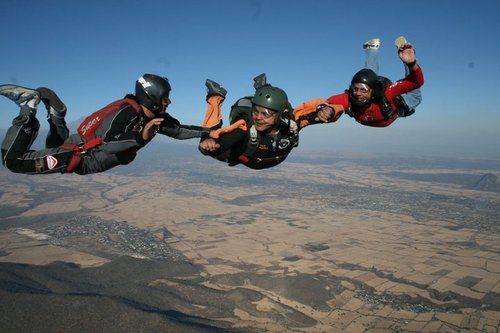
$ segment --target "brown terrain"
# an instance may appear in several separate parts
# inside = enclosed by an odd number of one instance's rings
[[[0,332],[399,332],[500,332],[500,163],[389,156],[378,157],[346,155],[321,157],[298,154],[278,167],[269,170],[253,171],[239,166],[232,168],[207,157],[179,153],[167,145],[167,152],[146,154],[132,165],[120,167],[106,173],[85,176],[71,175],[32,176],[13,174],[2,168],[0,172]]]

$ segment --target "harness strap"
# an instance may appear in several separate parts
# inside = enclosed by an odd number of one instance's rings
[[[281,161],[285,159],[288,155],[289,154],[284,154],[272,157],[264,158],[251,157],[244,154],[243,154],[239,156],[238,155],[238,159],[245,164],[247,164],[252,160],[257,163],[268,162]]]
[[[247,156],[242,154],[242,155],[239,156],[238,159],[245,164],[248,164],[250,162],[250,158]]]
[[[73,156],[68,163],[66,170],[67,173],[70,173],[74,171],[76,167],[80,165],[81,161],[88,151],[93,148],[102,144],[103,141],[102,138],[95,138],[85,143],[80,145],[69,143],[65,143],[60,146],[61,148],[66,149],[73,152]]]
[[[102,144],[103,141],[102,138],[98,137],[96,137],[87,142],[81,146],[81,152],[85,153],[89,150],[98,146]]]

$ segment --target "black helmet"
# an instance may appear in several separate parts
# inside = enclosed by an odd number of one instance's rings
[[[139,103],[143,105],[149,109],[156,114],[161,111],[164,99],[169,97],[171,87],[167,78],[152,74],[144,74],[136,81],[135,90],[135,95]]]
[[[364,68],[356,73],[353,77],[351,81],[351,85],[349,88],[349,99],[352,105],[357,108],[364,108],[369,106],[372,102],[374,98],[374,94],[372,94],[371,99],[365,101],[361,101],[354,97],[353,92],[353,85],[356,83],[362,83],[368,85],[372,90],[376,88],[377,84],[378,78],[377,74],[372,70],[367,68]]]
[[[356,73],[353,77],[351,81],[351,85],[355,83],[362,83],[366,84],[372,88],[372,90],[375,86],[377,79],[377,75],[373,70],[366,68],[364,68]]]

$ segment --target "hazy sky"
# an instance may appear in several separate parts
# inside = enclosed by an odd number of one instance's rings
[[[3,0],[0,13],[0,84],[13,83],[30,87],[47,86],[57,91],[69,108],[68,120],[75,120],[134,90],[134,81],[143,73],[150,72],[168,76],[173,87],[169,112],[185,124],[201,124],[205,110],[205,79],[210,78],[219,82],[229,91],[224,110],[226,120],[230,105],[238,98],[252,93],[253,76],[267,72],[268,82],[287,91],[293,106],[306,100],[340,93],[347,87],[353,74],[363,66],[364,54],[362,43],[370,37],[382,38],[380,73],[394,80],[403,78],[403,68],[393,45],[394,38],[404,34],[415,46],[418,60],[424,71],[423,101],[413,117],[399,119],[388,128],[369,128],[344,115],[337,123],[309,127],[302,132],[299,150],[309,150],[390,152],[475,158],[500,158],[500,123],[498,78],[500,74],[498,58],[500,54],[500,2],[496,0],[461,2],[450,0],[395,1],[269,0],[213,0],[151,1],[127,0],[101,1],[43,0]],[[18,109],[7,98],[0,98],[0,128],[7,128]],[[43,122],[45,113],[43,108],[38,111]]]

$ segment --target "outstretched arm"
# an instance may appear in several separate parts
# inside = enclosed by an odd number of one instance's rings
[[[210,130],[201,126],[176,124],[165,122],[160,126],[158,133],[171,137],[178,140],[183,140],[195,138],[199,138],[208,136]]]
[[[345,109],[340,105],[336,105],[328,103],[325,99],[318,98],[304,102],[296,108],[295,108],[293,112],[294,118],[298,125],[300,129],[313,124],[334,122],[341,116]]]
[[[409,71],[408,75],[403,79],[396,82],[392,84],[386,89],[385,93],[388,100],[393,100],[397,96],[412,91],[421,87],[424,83],[424,78],[422,68],[417,64],[416,59],[415,51],[412,45],[407,43],[401,45],[398,49],[398,54],[402,62],[408,67]]]
[[[185,125],[181,124],[178,120],[168,114],[163,115],[164,121],[159,126],[158,133],[180,140],[204,137],[204,136],[208,136],[209,130],[210,129],[199,126],[191,125]]]

